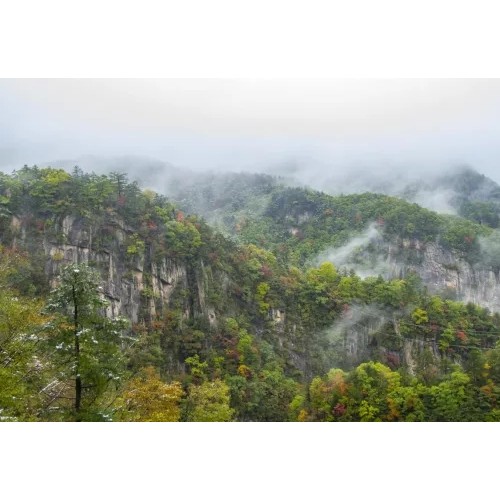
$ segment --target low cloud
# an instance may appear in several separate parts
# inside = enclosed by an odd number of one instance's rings
[[[330,248],[324,251],[316,258],[315,263],[318,265],[326,261],[331,262],[339,269],[353,270],[362,278],[381,275],[386,279],[390,277],[391,273],[391,266],[387,261],[386,254],[382,251],[385,247],[383,238],[375,223],[371,223],[363,233],[350,239],[345,245],[337,248]]]
[[[450,189],[446,190],[428,190],[424,189],[418,191],[411,201],[423,207],[436,212],[446,214],[457,215],[457,210],[453,205],[453,201],[456,196],[456,193]]]

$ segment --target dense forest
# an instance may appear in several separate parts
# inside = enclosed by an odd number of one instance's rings
[[[484,189],[485,178],[468,173],[457,175],[457,215],[440,214],[398,197],[374,193],[333,196],[306,188],[286,186],[282,180],[264,175],[234,174],[202,179],[167,196],[142,188],[118,171],[107,175],[34,166],[0,176],[0,421],[500,421],[500,315],[495,308],[485,308],[481,301],[465,302],[448,290],[435,292],[420,271],[428,248],[437,248],[452,259],[443,264],[450,273],[462,261],[475,273],[488,273],[499,282],[498,189]],[[376,262],[386,246],[407,267],[397,275],[356,273],[356,262]],[[327,252],[350,248],[349,260],[328,259]],[[348,246],[369,231],[375,235],[363,244]]]
[[[460,250],[469,260],[480,259],[478,237],[490,235],[498,225],[500,210],[500,187],[477,173],[467,170],[458,172],[452,179],[446,177],[438,183],[436,189],[443,184],[456,185],[456,194],[453,199],[457,215],[439,214],[410,201],[417,191],[414,185],[405,186],[403,198],[370,192],[333,196],[310,189],[286,185],[285,180],[265,175],[237,174],[211,175],[203,177],[187,187],[174,190],[172,196],[184,210],[204,215],[209,222],[229,236],[235,235],[240,243],[253,243],[272,251],[283,260],[295,264],[303,264],[329,246],[340,246],[365,229],[370,222],[375,224],[386,239],[417,239],[424,242],[438,241],[447,248]],[[478,199],[480,191],[484,195]]]

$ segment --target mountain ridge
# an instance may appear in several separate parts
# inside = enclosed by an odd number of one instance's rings
[[[252,181],[253,176],[233,176],[225,200],[212,190],[213,210],[227,210],[232,229],[243,222],[234,215],[257,210],[265,221],[246,222],[229,240],[210,227],[204,220],[180,208],[169,198],[141,188],[123,173],[95,174],[76,169],[70,174],[61,169],[27,167],[11,175],[0,175],[0,237],[4,252],[24,253],[27,264],[10,276],[20,297],[41,298],[58,284],[60,271],[71,265],[88,265],[99,272],[108,304],[106,316],[125,315],[131,324],[126,334],[128,377],[139,382],[133,375],[152,366],[164,382],[179,383],[187,395],[178,414],[186,421],[194,417],[200,391],[218,387],[220,399],[232,409],[221,414],[243,420],[363,419],[362,402],[352,393],[349,400],[336,400],[326,416],[311,396],[331,370],[356,389],[356,377],[366,368],[381,375],[425,382],[431,390],[449,381],[451,367],[453,373],[476,373],[477,365],[494,356],[500,329],[500,316],[473,304],[464,304],[426,291],[414,268],[390,280],[377,276],[358,277],[355,272],[327,261],[311,263],[322,247],[307,244],[314,240],[331,247],[333,235],[342,244],[361,234],[372,221],[380,244],[390,243],[409,259],[419,259],[419,252],[445,238],[453,252],[462,252],[469,264],[482,257],[479,236],[494,234],[494,229],[459,218],[439,215],[402,200],[377,194],[332,196],[305,189],[285,187],[268,176],[260,176],[254,190],[243,194],[238,186]],[[416,417],[410,412],[398,410],[401,419]],[[471,397],[480,397],[479,387],[471,387]],[[496,403],[491,403],[488,415],[496,415]],[[42,363],[50,382],[49,361]],[[440,418],[429,406],[427,415]],[[50,418],[40,408],[40,418]],[[51,349],[42,354],[51,360]],[[466,418],[479,418],[476,411]],[[369,249],[368,258],[378,254]]]

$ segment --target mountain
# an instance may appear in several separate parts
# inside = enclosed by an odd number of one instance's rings
[[[469,167],[461,167],[453,171],[438,175],[434,178],[426,181],[413,182],[404,188],[399,195],[404,198],[433,208],[439,211],[440,206],[444,207],[445,211],[453,212],[467,219],[495,228],[499,226],[500,202],[500,185]]]
[[[468,420],[497,418],[496,387],[500,365],[496,343],[500,334],[500,316],[479,306],[497,303],[483,280],[499,277],[496,256],[497,234],[494,228],[455,216],[439,214],[398,198],[374,193],[332,196],[309,189],[285,186],[285,181],[265,175],[235,174],[189,178],[171,199],[129,181],[125,173],[95,174],[76,168],[70,173],[58,168],[26,167],[10,175],[0,174],[1,300],[9,314],[0,317],[1,357],[0,381],[6,389],[0,395],[0,408],[7,419],[68,420],[96,419],[269,420]],[[87,276],[89,269],[97,272],[103,287],[95,290],[107,304],[96,301],[79,309],[91,326],[70,328],[76,321],[77,288],[68,288],[68,272]],[[114,348],[113,367],[121,360],[121,375],[106,371],[111,359],[100,352],[96,335],[104,330],[104,318],[114,320],[123,315],[128,321]],[[88,349],[87,383],[81,384],[85,409],[75,405],[74,382],[80,379],[72,344],[54,340],[73,331],[75,343],[81,335],[91,335],[81,349]],[[439,398],[453,386],[465,397],[447,405]],[[16,303],[34,313],[28,324],[12,313]],[[163,394],[166,406],[153,410],[151,397],[136,399],[143,394]],[[21,368],[9,368],[20,347],[29,347]],[[62,307],[50,298],[69,289]],[[375,393],[367,410],[367,383]],[[475,295],[473,279],[481,281],[482,292]],[[432,278],[446,285],[430,288]],[[475,304],[461,302],[467,292]],[[67,372],[59,368],[60,363],[69,363]],[[451,276],[462,280],[454,288]]]
[[[210,223],[238,242],[256,244],[274,252],[281,261],[296,265],[317,264],[323,261],[331,261],[339,267],[353,269],[362,276],[382,276],[386,279],[403,278],[412,273],[418,274],[430,291],[458,300],[475,303],[496,311],[500,309],[500,290],[496,250],[499,237],[494,223],[487,225],[485,216],[476,221],[449,214],[439,214],[397,197],[373,193],[332,196],[305,188],[289,187],[279,180],[269,176],[249,174],[203,178],[191,188],[178,193],[174,198],[186,210],[203,214]],[[457,207],[471,207],[481,203],[493,204],[499,187],[479,174],[465,170],[443,179],[434,187],[437,193],[444,185],[453,186]]]
[[[368,192],[384,194],[400,198],[437,212],[458,215],[492,227],[498,228],[500,208],[500,185],[468,166],[458,166],[451,168],[422,169],[414,168],[406,170],[389,168],[340,170],[324,171],[320,173],[308,172],[304,169],[298,169],[292,173],[288,182],[296,186],[306,185],[332,195],[349,194],[357,194]]]

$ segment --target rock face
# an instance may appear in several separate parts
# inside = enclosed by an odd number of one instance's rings
[[[338,339],[339,351],[343,353],[339,361],[341,366],[347,369],[352,369],[362,363],[374,359],[378,359],[393,368],[397,368],[402,365],[406,366],[408,372],[414,374],[417,369],[421,370],[430,359],[436,364],[441,357],[437,342],[435,338],[418,339],[405,337],[399,334],[398,317],[386,315],[380,310],[377,316],[372,309],[370,315],[365,315],[361,312],[358,320],[347,325],[341,325],[335,330]],[[387,337],[383,332],[384,326],[390,324],[394,327],[395,333],[388,334],[392,342],[387,342]]]
[[[437,294],[449,299],[482,306],[493,312],[500,312],[500,284],[498,274],[483,264],[472,264],[459,254],[446,249],[437,243],[427,243],[404,240],[389,243],[380,238],[371,250],[363,255],[364,262],[371,261],[372,267],[378,271],[387,279],[405,278],[411,273],[417,273],[431,294]],[[355,311],[353,321],[345,318],[331,328],[336,331],[343,356],[342,361],[346,367],[351,368],[362,362],[376,357],[391,365],[397,366],[402,363],[413,373],[417,367],[424,366],[429,357],[438,360],[440,355],[436,340],[430,338],[423,341],[401,337],[398,341],[398,347],[393,351],[376,343],[376,335],[386,323],[392,322],[397,332],[397,317],[387,317],[383,311],[374,311],[368,306]]]
[[[71,263],[87,263],[100,270],[104,280],[103,293],[109,302],[107,314],[111,316],[123,315],[133,323],[154,318],[171,300],[176,291],[189,288],[195,292],[196,297],[185,298],[183,306],[187,316],[206,311],[211,323],[216,321],[215,312],[209,304],[205,304],[206,272],[196,273],[191,272],[191,280],[195,283],[189,283],[189,275],[190,271],[185,262],[178,262],[171,258],[153,259],[151,247],[146,244],[143,251],[128,253],[126,240],[134,232],[117,219],[113,220],[108,229],[108,238],[105,246],[97,244],[95,230],[92,225],[72,216],[63,217],[52,232],[39,234],[34,242],[31,234],[29,245],[45,255],[45,272],[53,286],[61,266]],[[14,231],[13,245],[26,247],[26,230],[19,218],[13,218],[11,226]]]
[[[458,252],[449,250],[434,242],[426,243],[416,240],[401,240],[389,243],[381,238],[372,245],[371,250],[365,249],[362,254],[362,264],[354,262],[352,267],[362,276],[380,274],[386,279],[406,278],[411,272],[419,275],[423,283],[431,293],[440,295],[446,298],[467,303],[469,302],[487,308],[493,312],[500,312],[500,283],[499,276],[492,268],[480,263],[473,264],[469,262]]]
[[[500,311],[500,287],[499,278],[492,269],[480,264],[473,265],[458,254],[450,251],[435,243],[424,244],[417,242],[412,250],[417,253],[418,263],[410,263],[401,261],[394,250],[389,247],[387,254],[387,260],[391,270],[391,277],[404,277],[410,272],[416,272],[420,277],[431,293],[439,294],[449,298],[467,303],[470,302],[487,308],[494,312]]]
[[[104,282],[103,293],[109,302],[107,314],[111,316],[123,315],[133,323],[152,321],[171,305],[182,311],[185,318],[204,317],[207,327],[216,326],[221,312],[209,298],[215,285],[226,296],[231,285],[227,276],[213,271],[210,266],[198,260],[195,264],[169,257],[155,255],[153,244],[144,240],[144,247],[131,249],[130,241],[134,241],[134,230],[115,217],[107,221],[105,227],[96,227],[90,222],[77,217],[65,216],[48,230],[44,228],[34,232],[22,218],[13,217],[11,222],[12,244],[37,253],[44,259],[46,273],[53,286],[61,266],[71,263],[87,263],[100,270]],[[375,249],[377,263],[383,263],[385,278],[403,278],[413,272],[418,274],[431,293],[438,293],[448,298],[481,305],[493,311],[500,311],[500,287],[498,276],[490,269],[469,263],[459,255],[444,249],[440,244],[401,240],[396,242],[378,241]],[[383,317],[378,313],[362,311],[354,314],[355,321],[348,321],[335,332],[339,355],[347,368],[373,358],[374,353],[386,362],[395,366],[405,364],[411,371],[420,363],[419,358],[424,355],[439,356],[436,345],[429,352],[429,344],[407,339],[398,347],[391,348],[377,344],[373,337],[387,322],[396,319]],[[271,309],[270,314],[273,334],[282,349],[287,352],[291,363],[305,373],[307,369],[306,356],[302,346],[295,346],[295,329],[299,326],[288,324],[289,311],[282,309]]]

